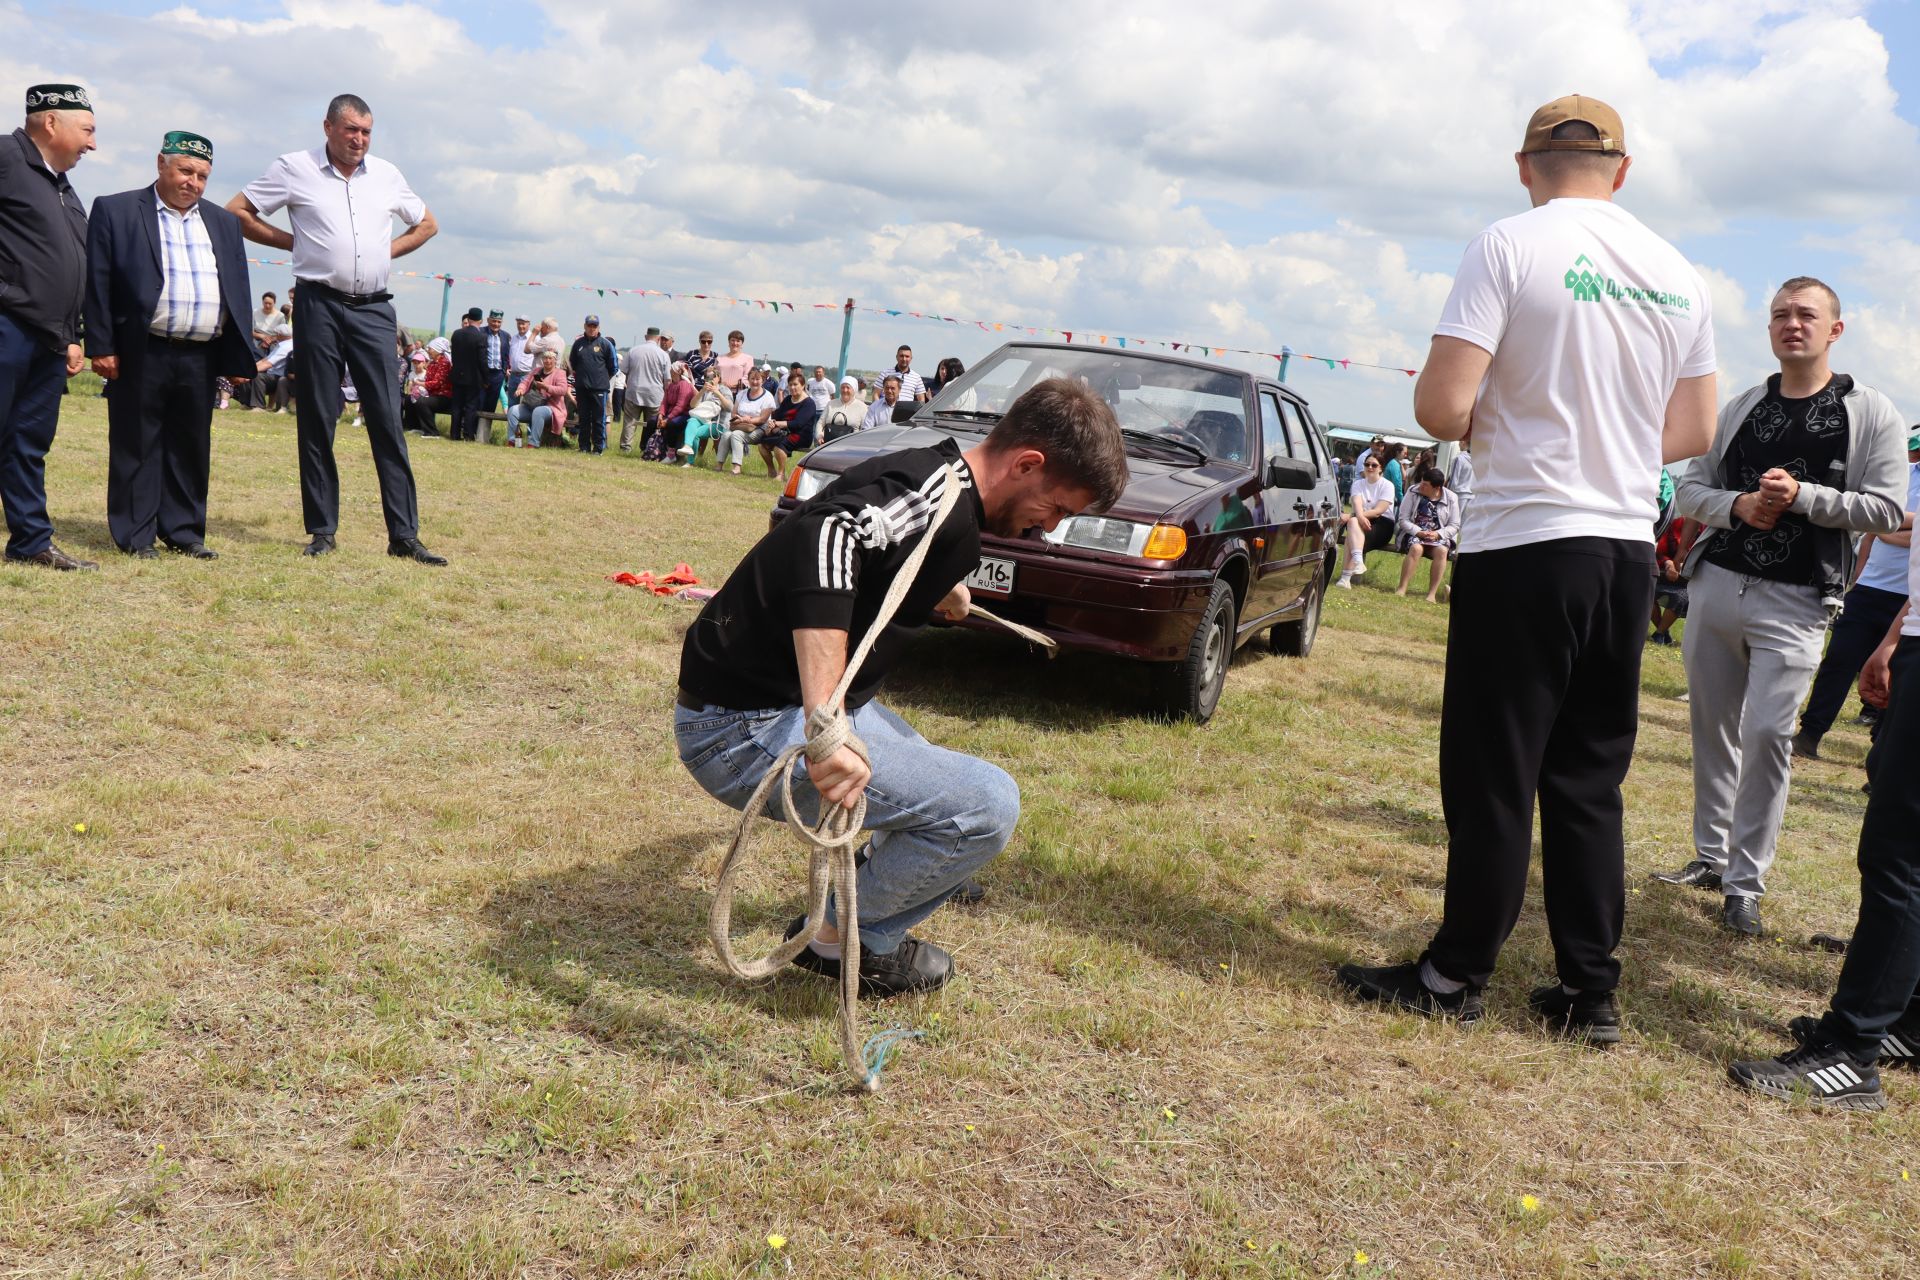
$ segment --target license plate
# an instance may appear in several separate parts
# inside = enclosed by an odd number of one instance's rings
[[[990,557],[983,557],[974,571],[966,578],[965,583],[970,590],[999,595],[1011,595],[1014,587],[1016,565],[1012,560]]]

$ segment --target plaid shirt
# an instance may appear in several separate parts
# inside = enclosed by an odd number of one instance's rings
[[[199,341],[211,340],[221,332],[223,320],[218,272],[209,234],[196,203],[186,214],[179,214],[157,199],[158,237],[162,267],[162,288],[148,332],[158,336]]]

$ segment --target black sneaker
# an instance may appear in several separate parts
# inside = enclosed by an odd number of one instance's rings
[[[1730,1078],[1740,1087],[1784,1099],[1804,1098],[1816,1106],[1840,1110],[1882,1111],[1886,1105],[1876,1066],[1859,1063],[1838,1046],[1823,1040],[1796,1048],[1774,1059],[1733,1062],[1728,1069]]]
[[[1442,995],[1431,990],[1422,982],[1420,975],[1421,963],[1417,961],[1398,965],[1371,967],[1349,964],[1340,966],[1336,972],[1337,981],[1355,997],[1405,1009],[1431,1017],[1453,1018],[1464,1024],[1480,1020],[1484,1010],[1482,990],[1470,986],[1450,995]]]
[[[1649,878],[1653,881],[1703,889],[1716,890],[1721,887],[1721,874],[1711,863],[1703,859],[1696,858],[1677,871],[1652,873]]]
[[[938,946],[909,934],[894,952],[883,955],[861,949],[859,995],[867,999],[884,999],[904,994],[923,993],[937,989],[951,979],[955,971],[951,956]],[[841,961],[821,956],[807,946],[791,962],[799,967],[838,981],[842,972]],[[806,924],[804,915],[790,924],[784,936],[790,940]]]
[[[1920,1016],[1909,1013],[1893,1025],[1878,1047],[1878,1065],[1894,1067],[1920,1067]],[[1821,1018],[1807,1015],[1791,1019],[1787,1025],[1788,1032],[1798,1045],[1805,1046],[1819,1039]]]
[[[1728,931],[1744,937],[1757,937],[1763,935],[1764,929],[1759,910],[1759,900],[1757,896],[1732,894],[1725,897],[1720,916],[1721,926]]]
[[[1561,983],[1556,983],[1531,991],[1528,1001],[1529,1008],[1552,1028],[1571,1039],[1604,1048],[1619,1043],[1622,1037],[1622,1020],[1615,993],[1582,992],[1570,995]]]
[[[962,882],[949,897],[949,902],[958,905],[974,905],[984,900],[987,890],[978,882],[970,878]]]

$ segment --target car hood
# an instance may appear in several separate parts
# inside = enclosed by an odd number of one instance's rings
[[[1175,450],[1162,451],[1128,445],[1129,481],[1126,490],[1107,515],[1150,522],[1189,503],[1212,490],[1246,476],[1246,468],[1233,463],[1215,462],[1199,465],[1177,458]],[[807,455],[800,465],[822,473],[839,474],[874,456],[912,448],[931,447],[943,439],[954,439],[963,451],[985,440],[985,431],[949,429],[916,421],[867,429],[836,440]]]

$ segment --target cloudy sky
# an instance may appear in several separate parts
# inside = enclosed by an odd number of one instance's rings
[[[854,324],[853,364],[878,368],[904,339],[927,370],[943,354],[974,360],[1024,325],[1417,366],[1465,240],[1488,221],[1526,207],[1510,159],[1531,108],[1569,91],[1597,95],[1622,111],[1635,164],[1621,202],[1690,255],[1712,287],[1726,393],[1767,371],[1763,310],[1772,285],[1792,274],[1822,275],[1840,289],[1850,327],[1836,360],[1920,420],[1920,216],[1911,194],[1920,165],[1920,19],[1911,0],[1666,0],[1662,3],[1221,0],[1194,7],[1124,0],[975,0],[965,5],[839,0],[560,3],[555,0],[200,0],[181,4],[0,2],[0,81],[79,80],[95,95],[101,148],[73,176],[84,198],[147,182],[161,132],[188,127],[216,141],[212,197],[223,201],[281,152],[315,144],[330,95],[357,92],[376,110],[375,151],[400,165],[440,219],[442,235],[401,266],[433,274],[794,301],[798,311],[456,282],[452,302],[559,316],[568,334],[591,308],[622,341],[655,322],[679,334],[742,327],[753,351],[832,364],[840,340],[837,301],[1006,323],[1006,332],[861,313]],[[1292,363],[1290,375],[1323,418],[1388,428],[1410,422],[1410,380],[1402,374]],[[402,320],[432,327],[441,313],[437,281],[395,280]],[[285,267],[255,267],[255,287],[284,286]]]

